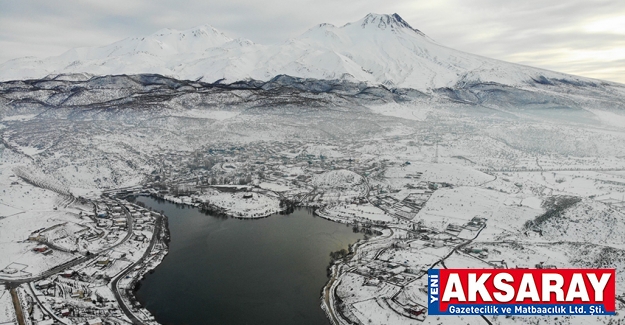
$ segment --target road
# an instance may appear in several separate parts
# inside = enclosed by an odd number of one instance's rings
[[[120,280],[122,279],[135,268],[135,266],[140,264],[144,262],[150,255],[154,246],[158,240],[160,236],[162,229],[163,217],[159,215],[155,223],[155,227],[153,235],[149,245],[143,255],[138,261],[134,263],[129,266],[117,276],[113,280],[111,284],[115,297],[119,304],[121,309],[132,322],[134,325],[139,325],[144,323],[140,320],[139,320],[125,303],[123,299],[122,294],[118,285]]]
[[[11,294],[14,307],[17,321],[19,325],[25,325],[25,322],[21,305],[17,292],[15,288],[11,288],[10,290],[10,294]]]
[[[486,225],[484,225],[473,238],[462,243],[456,246],[450,253],[433,265],[430,269],[434,267],[436,264],[441,263],[442,267],[446,269],[447,269],[446,265],[444,263],[445,260],[460,249],[468,245],[474,241],[486,227]],[[489,325],[493,325],[491,321],[484,315],[480,315],[483,320]]]
[[[32,284],[30,282],[28,286],[28,287],[37,304],[38,304],[42,311],[46,310],[48,314],[52,317],[58,322],[62,324],[65,324],[65,322],[63,321],[57,316],[52,312],[46,308],[44,306],[37,295],[35,293],[32,288]]]
[[[336,271],[332,272],[332,276],[324,288],[323,302],[325,305],[331,320],[332,324],[338,325],[342,323],[340,323],[337,316],[335,312],[335,307],[330,299],[331,295],[335,295],[335,292],[332,288],[334,284],[338,277],[342,274],[340,265],[336,265]],[[353,246],[353,255],[354,257],[358,256],[358,252],[361,248],[361,246],[368,245],[373,243],[391,238],[394,232],[389,227],[390,233],[388,236],[383,236],[375,237],[368,241],[362,241],[361,244],[357,243],[357,244]],[[351,323],[353,322],[343,318],[346,322]]]
[[[125,212],[127,221],[127,228],[128,230],[126,236],[118,243],[97,253],[97,254],[101,254],[101,253],[115,248],[123,244],[127,241],[129,240],[133,233],[133,221],[134,221],[130,212],[127,207],[123,203],[116,199],[115,200],[119,205],[123,207],[123,211]]]
[[[336,279],[336,274],[340,272],[337,265],[337,270],[336,272],[332,272],[332,276],[331,278],[324,289],[324,302],[332,323],[333,324],[339,325],[340,324],[334,312],[334,307],[331,302],[330,299],[330,294],[334,294],[331,291],[331,287],[333,286],[334,282]]]

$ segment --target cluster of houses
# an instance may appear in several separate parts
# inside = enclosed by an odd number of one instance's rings
[[[146,247],[162,254],[166,249],[166,244],[160,241],[154,245],[148,245],[157,229],[163,229],[156,223],[163,220],[160,214],[131,203],[118,200],[110,195],[96,200],[80,199],[83,207],[93,202],[93,210],[85,211],[79,205],[75,217],[68,214],[67,220],[53,222],[51,226],[35,230],[26,237],[28,254],[46,255],[54,254],[66,259],[43,273],[32,274],[26,271],[29,265],[18,263],[11,263],[1,271],[3,276],[19,278],[27,277],[38,279],[23,284],[17,288],[21,304],[26,306],[23,319],[26,324],[42,325],[59,324],[85,324],[90,325],[119,324],[124,322],[124,316],[119,304],[116,300],[111,283],[121,271],[145,268],[148,261],[161,259],[162,255],[152,254],[149,259],[140,258],[146,253]],[[164,238],[160,232],[156,232],[160,239]],[[58,271],[49,277],[54,270]],[[53,256],[43,262],[48,262]],[[127,290],[132,287],[122,287]],[[121,285],[116,287],[122,289]]]
[[[111,201],[109,204],[98,206],[98,210],[96,214],[97,218],[97,227],[102,228],[109,228],[109,230],[113,232],[118,231],[125,231],[128,227],[128,215],[132,216],[133,224],[133,229],[142,231],[153,224],[158,213],[129,204],[124,206]]]
[[[77,250],[76,242],[83,239],[91,241],[101,237],[102,232],[84,225],[72,222],[65,222],[54,225],[50,227],[37,230],[29,235],[28,240],[37,244],[32,250],[43,255],[47,255],[52,254],[54,249],[68,252]]]
[[[200,149],[191,155],[183,156],[176,152],[168,153],[162,153],[159,159],[161,166],[151,175],[152,181],[151,186],[157,187],[168,192],[159,194],[188,195],[191,189],[186,189],[182,192],[172,184],[191,181],[196,186],[193,190],[210,185],[243,185],[255,182],[271,182],[284,183],[299,188],[306,188],[309,184],[312,175],[332,170],[347,169],[362,175],[373,175],[384,170],[385,165],[375,159],[359,159],[351,158],[362,156],[358,151],[347,148],[343,148],[340,155],[327,154],[321,149],[312,153],[306,150],[302,150],[302,143],[294,141],[282,143],[270,143],[262,142],[242,147],[225,144],[223,146],[215,145],[209,148]],[[320,142],[310,145],[331,148],[329,144]]]
[[[457,224],[453,223],[448,224],[445,230],[445,232],[451,235],[458,237],[465,230],[472,234],[478,231],[484,227],[486,223],[487,219],[480,217],[473,217],[470,221],[462,225]]]
[[[411,193],[402,200],[401,201],[389,195],[378,195],[372,201],[373,205],[383,210],[388,214],[406,220],[411,220],[415,217],[432,195],[433,191],[429,189],[426,183],[420,183],[411,189]]]
[[[376,261],[367,262],[367,265],[361,265],[356,267],[353,272],[365,277],[364,285],[369,286],[380,287],[383,282],[390,284],[397,287],[403,287],[407,285],[418,278],[428,270],[414,270],[400,264],[380,261]],[[400,299],[397,295],[387,298],[383,298],[389,306],[398,313],[405,316],[422,322],[425,318],[426,307],[413,301],[406,301],[406,299]]]
[[[110,266],[116,259],[123,258],[125,254],[114,251],[107,256],[101,256],[91,262],[94,267],[87,267],[78,272],[72,269],[68,269],[54,276],[33,283],[34,288],[39,291],[42,295],[54,298],[47,301],[51,304],[46,308],[53,313],[47,317],[52,316],[53,318],[35,320],[33,324],[63,324],[57,320],[68,317],[72,318],[74,324],[81,324],[81,319],[83,320],[82,324],[102,324],[102,320],[95,316],[112,313],[119,314],[118,306],[114,305],[107,305],[112,302],[99,296],[91,288],[95,280],[103,285],[111,279],[97,276],[97,274],[90,274],[91,270],[95,270],[101,275],[105,275],[98,268],[102,269]],[[78,318],[79,322],[75,323]]]
[[[361,276],[365,277],[365,285],[372,286],[379,286],[383,281],[394,285],[401,286],[405,285],[416,278],[415,271],[419,272],[421,270],[413,270],[403,265],[395,263],[376,260],[368,262],[366,265],[359,265],[354,269],[354,273],[360,274]]]

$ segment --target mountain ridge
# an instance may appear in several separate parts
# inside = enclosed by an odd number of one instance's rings
[[[361,19],[338,27],[331,24],[322,24],[312,27],[302,34],[277,45],[263,45],[241,38],[234,39],[207,24],[185,30],[163,29],[144,37],[127,38],[105,46],[72,49],[58,56],[41,59],[24,58],[11,60],[0,65],[0,80],[38,79],[51,74],[87,73],[94,75],[147,74],[154,73],[178,79],[197,80],[212,83],[219,81],[232,82],[243,80],[268,80],[282,74],[301,78],[324,79],[341,79],[395,88],[410,88],[432,93],[440,88],[458,88],[466,84],[491,82],[514,87],[529,87],[538,80],[568,80],[572,83],[593,83],[597,80],[505,62],[455,50],[437,43],[396,14],[369,14]]]

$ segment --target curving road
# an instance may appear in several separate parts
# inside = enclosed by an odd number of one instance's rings
[[[158,240],[160,236],[162,229],[162,225],[163,217],[159,214],[155,223],[155,227],[154,232],[152,238],[148,247],[141,258],[134,263],[130,265],[113,279],[111,283],[114,295],[119,304],[121,309],[132,322],[133,324],[138,325],[144,324],[143,322],[137,318],[124,301],[120,290],[126,290],[124,289],[120,289],[118,285],[120,280],[122,279],[129,273],[138,265],[143,263],[150,255],[154,246]]]

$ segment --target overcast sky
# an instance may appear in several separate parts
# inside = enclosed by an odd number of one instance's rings
[[[155,0],[144,1],[128,0],[40,0],[0,0],[0,62],[23,56],[45,57],[60,54],[73,47],[105,45],[127,37],[150,34],[162,28],[185,29],[208,23],[231,37],[243,37],[262,44],[277,43],[298,35],[314,25],[325,22],[339,25],[362,18],[368,13],[397,13],[413,26],[439,43],[459,50],[494,58],[562,72],[625,83],[625,0],[514,0],[385,0],[275,0],[269,1],[247,0],[238,1],[188,0],[167,1]]]

